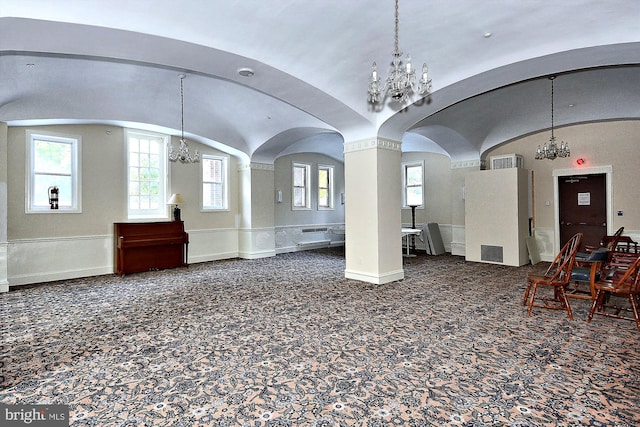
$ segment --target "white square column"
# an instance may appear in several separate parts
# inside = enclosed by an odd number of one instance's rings
[[[345,213],[346,245],[345,249],[346,261],[345,277],[375,284],[382,284],[403,279],[404,275],[402,256],[401,217],[401,142],[382,138],[371,139],[345,143]]]
[[[239,203],[238,232],[238,257],[248,259],[254,259],[275,256],[275,237],[274,164],[251,163],[239,166],[240,199]]]

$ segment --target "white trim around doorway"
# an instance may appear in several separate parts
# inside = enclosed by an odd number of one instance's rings
[[[554,253],[558,253],[560,246],[560,238],[559,197],[558,178],[565,176],[584,175],[605,174],[606,178],[606,203],[607,225],[607,233],[609,236],[612,232],[614,214],[613,209],[613,198],[612,179],[613,167],[610,165],[577,169],[561,169],[553,170],[554,184],[554,201],[555,205],[554,216],[554,231],[555,235],[554,244]]]

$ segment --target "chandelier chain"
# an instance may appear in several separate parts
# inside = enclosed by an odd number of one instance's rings
[[[395,48],[394,53],[399,56],[402,54],[399,50],[399,11],[398,0],[396,0],[395,3]]]
[[[184,75],[180,75],[180,86],[181,106],[181,139],[184,140],[184,92],[183,85],[185,76]]]
[[[181,118],[181,135],[179,147],[177,151],[175,151],[171,142],[169,142],[168,153],[168,159],[172,162],[180,161],[182,163],[196,163],[200,161],[200,156],[197,150],[194,151],[193,156],[189,151],[189,147],[184,136],[184,78],[187,77],[183,74],[179,74],[180,82],[180,96]]]
[[[431,91],[431,80],[428,76],[428,69],[426,63],[423,63],[422,70],[420,79],[416,82],[416,73],[411,64],[411,59],[408,54],[405,61],[401,60],[402,52],[399,46],[399,0],[395,0],[395,19],[394,50],[388,77],[383,80],[379,77],[375,60],[373,61],[368,87],[368,101],[372,104],[382,104],[389,97],[398,104],[402,104],[411,99],[414,93],[420,96],[430,95]]]
[[[536,151],[535,159],[539,160],[548,159],[553,160],[558,157],[570,157],[570,150],[568,145],[566,142],[562,141],[559,147],[557,144],[554,132],[555,127],[554,92],[554,84],[555,76],[548,77],[551,81],[551,136],[548,144],[546,143],[541,147],[539,145]]]
[[[555,78],[554,76],[550,78],[551,82],[551,131],[552,139],[554,136],[554,82]]]

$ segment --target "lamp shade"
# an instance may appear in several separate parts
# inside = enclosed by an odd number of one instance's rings
[[[183,204],[184,202],[184,200],[180,193],[174,193],[170,198],[167,203],[168,205],[179,204]]]

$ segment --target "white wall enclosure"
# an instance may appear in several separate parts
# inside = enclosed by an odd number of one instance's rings
[[[518,266],[528,263],[528,256],[525,239],[528,234],[528,171],[518,168],[493,170],[480,171],[467,175],[466,184],[466,207],[465,211],[466,247],[466,260],[473,261]]]

